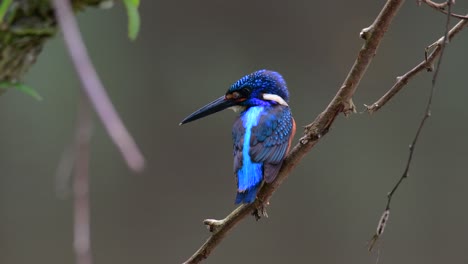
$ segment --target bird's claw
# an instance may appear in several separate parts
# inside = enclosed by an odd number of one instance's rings
[[[262,204],[255,208],[255,209],[252,213],[252,214],[255,218],[257,222],[259,220],[263,217],[269,218],[266,210],[266,206],[263,204]]]

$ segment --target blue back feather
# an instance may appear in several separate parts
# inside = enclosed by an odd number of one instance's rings
[[[241,115],[242,127],[245,132],[244,134],[242,146],[242,166],[237,170],[238,192],[243,194],[237,196],[236,203],[244,202],[249,203],[255,200],[255,195],[259,185],[261,183],[263,171],[263,163],[256,163],[252,162],[249,152],[250,148],[250,142],[252,134],[252,128],[257,125],[264,108],[260,105],[255,107],[251,107]]]
[[[268,183],[274,180],[281,166],[283,160],[289,147],[290,139],[293,135],[294,131],[294,124],[289,107],[277,105],[273,106],[259,106],[251,107],[241,113],[241,115],[235,122],[233,128],[234,154],[234,172],[236,173],[238,186],[238,194],[236,199],[236,203],[249,203],[254,201],[259,187],[264,178]]]

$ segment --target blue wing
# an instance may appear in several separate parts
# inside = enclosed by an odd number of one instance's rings
[[[243,151],[243,145],[244,141],[245,129],[243,126],[243,123],[240,117],[237,117],[234,123],[232,132],[233,146],[233,154],[234,158],[233,167],[234,173],[237,175],[238,170],[242,167]]]
[[[268,108],[266,113],[261,116],[256,127],[252,127],[252,133],[250,145],[250,156],[253,162],[263,163],[264,167],[263,175],[266,182],[269,183],[275,179],[281,167],[283,160],[287,153],[290,147],[292,139],[295,133],[295,122],[288,106],[277,106]]]
[[[263,178],[268,183],[273,181],[281,168],[282,162],[289,149],[292,138],[295,132],[295,122],[288,107],[276,105],[278,106],[264,108],[250,132],[250,145],[243,144],[246,137],[245,121],[239,116],[234,123],[232,137],[233,135],[234,172],[237,177],[238,194],[236,199],[236,203],[244,202],[249,203],[255,200],[257,191]],[[248,146],[248,158],[244,159],[247,152],[243,151],[245,146]]]

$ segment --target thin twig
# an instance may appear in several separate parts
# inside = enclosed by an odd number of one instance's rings
[[[82,84],[82,88],[92,104],[93,107],[114,143],[118,147],[129,167],[135,171],[141,171],[144,167],[144,158],[131,136],[123,124],[119,116],[115,110],[104,88],[88,55],[76,22],[69,0],[52,0],[58,21],[63,33],[65,42],[70,56]]]
[[[83,93],[80,93],[77,118],[76,139],[75,139],[77,148],[75,153],[76,157],[74,167],[75,172],[73,185],[74,201],[74,246],[77,264],[92,264],[92,260],[90,232],[90,210],[89,187],[89,161],[92,120],[91,111],[88,99]]]
[[[222,220],[205,220],[205,224],[209,226],[213,233],[208,239],[185,263],[198,263],[207,258],[215,248],[230,231],[242,220],[257,208],[268,202],[270,198],[276,190],[289,175],[294,168],[319,140],[323,136],[328,132],[331,125],[340,112],[348,113],[353,110],[353,105],[351,99],[354,94],[361,79],[375,55],[379,45],[392,20],[395,16],[404,1],[402,0],[388,0],[372,25],[361,32],[361,36],[366,40],[357,57],[355,62],[340,89],[324,111],[310,124],[306,128],[304,134],[297,145],[293,148],[287,156],[277,177],[271,184],[265,184],[257,195],[257,199],[254,203],[240,206]]]
[[[447,15],[449,12],[448,13],[445,9],[448,5],[447,6],[447,2],[440,3],[436,3],[430,0],[418,0],[418,3],[424,2],[426,4],[430,7],[442,13]],[[468,19],[468,15],[465,15],[465,16],[453,13],[451,13],[451,16],[460,19],[464,19],[464,20]],[[452,1],[452,3],[450,4],[452,4],[456,1]]]
[[[403,180],[407,178],[409,174],[409,170],[412,163],[413,154],[421,132],[427,120],[431,114],[431,109],[433,97],[435,91],[437,78],[445,49],[446,44],[448,43],[450,21],[451,15],[450,17],[451,10],[452,0],[448,0],[447,3],[448,12],[447,17],[444,36],[443,40],[440,44],[440,56],[433,75],[431,88],[429,97],[426,106],[424,115],[420,123],[414,138],[409,148],[409,154],[405,169],[403,173],[397,182],[392,189],[387,195],[387,201],[385,209],[377,228],[376,232],[372,238],[369,247],[369,251],[371,251],[375,243],[383,233],[385,227],[388,221],[389,216],[390,212],[390,207],[393,196],[403,181]]]
[[[434,47],[433,51],[428,55],[427,54],[425,59],[412,69],[401,76],[397,77],[397,80],[393,86],[379,99],[374,103],[368,106],[366,105],[368,113],[373,113],[377,111],[381,108],[391,99],[413,78],[422,71],[427,70],[432,71],[433,66],[432,65],[436,58],[438,58],[441,53],[441,46],[446,38],[442,37],[441,38],[429,46],[426,50],[426,55],[427,53],[427,51]],[[461,20],[449,31],[447,36],[449,41],[460,32],[468,24],[468,20]]]
[[[74,166],[75,166],[76,156],[78,151],[77,150],[76,142],[73,143],[66,147],[62,154],[57,166],[55,178],[55,189],[57,197],[64,199],[69,196],[70,192],[70,182],[72,178]]]

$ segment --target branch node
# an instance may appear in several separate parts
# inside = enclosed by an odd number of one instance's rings
[[[360,37],[361,38],[367,41],[371,36],[372,32],[374,28],[374,27],[372,24],[371,26],[364,28],[361,30],[359,35]]]
[[[347,117],[351,114],[354,113],[358,112],[357,111],[352,99],[346,100],[348,101],[343,102],[343,110],[342,110],[345,116]]]
[[[434,68],[434,64],[432,63],[428,63],[426,67],[426,71],[429,72],[433,72]]]
[[[390,212],[390,210],[388,209],[384,211],[380,219],[377,227],[376,232],[370,240],[368,250],[371,252],[375,244],[379,238],[383,233],[389,218]]]
[[[379,105],[378,103],[374,103],[371,105],[364,104],[365,108],[366,106],[366,111],[370,114],[372,114],[377,110],[379,109]]]
[[[309,138],[306,136],[300,139],[300,143],[301,145],[305,145],[309,142]]]
[[[304,132],[304,136],[299,140],[300,144],[305,145],[307,145],[311,140],[313,141],[322,137],[325,133],[326,132],[323,133],[320,131],[319,130],[315,124],[316,123],[313,123],[306,126],[305,125]]]
[[[437,46],[441,45],[439,43],[443,38],[442,36],[440,39],[433,43],[429,45],[424,49],[428,52],[436,46]]]
[[[221,220],[211,219],[205,219],[203,222],[206,226],[209,231],[213,233],[219,230],[219,228],[223,226],[225,222],[225,219]]]

